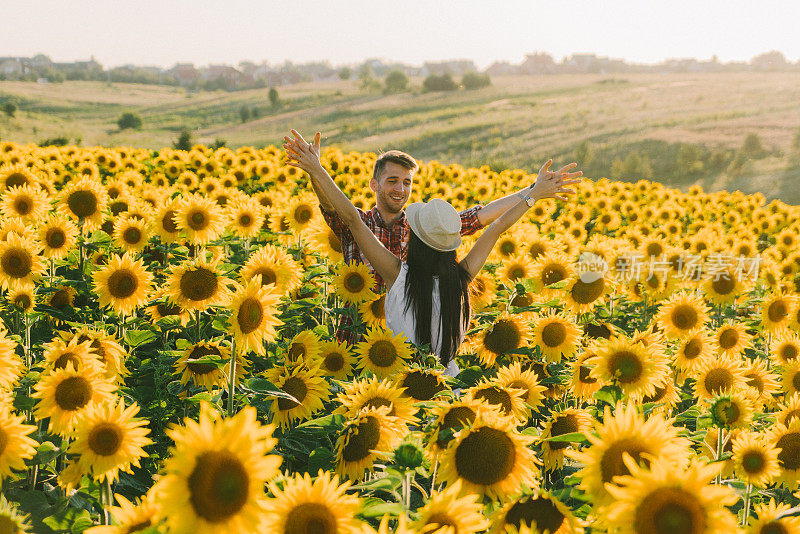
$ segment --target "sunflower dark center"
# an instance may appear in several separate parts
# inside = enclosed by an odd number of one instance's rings
[[[470,424],[475,420],[476,414],[472,408],[465,406],[457,406],[450,409],[443,417],[437,433],[437,445],[440,449],[444,449],[447,445],[448,441],[446,440],[447,432],[442,435],[442,431],[449,431],[453,433],[463,428],[466,424]]]
[[[586,365],[579,365],[579,382],[586,384],[593,384],[597,382],[597,379],[591,376],[591,368]]]
[[[190,494],[190,501],[196,514],[211,523],[219,523],[224,521],[241,510],[247,502],[249,493],[250,478],[245,468],[237,457],[231,453],[224,451],[207,451],[198,456],[195,466],[187,481]]]
[[[501,253],[506,256],[510,256],[514,254],[517,248],[516,244],[512,241],[505,241],[501,243],[500,249]]]
[[[259,300],[253,297],[249,297],[240,304],[236,317],[239,327],[244,335],[246,335],[256,330],[261,324],[264,314],[263,306]]]
[[[485,335],[484,342],[484,346],[490,351],[496,354],[504,354],[518,348],[521,341],[521,333],[515,323],[511,320],[501,319],[494,324],[489,332]]]
[[[385,319],[385,295],[381,295],[378,299],[376,299],[370,303],[370,311],[376,318],[381,319]]]
[[[624,453],[629,454],[634,461],[641,466],[649,467],[649,461],[641,457],[642,452],[652,454],[656,452],[645,446],[639,439],[630,437],[618,440],[610,444],[606,451],[602,456],[600,463],[601,474],[603,482],[613,482],[614,476],[623,476],[630,475],[630,472],[623,460]]]
[[[564,414],[556,417],[551,426],[550,433],[551,437],[577,432],[580,430],[576,416],[573,414]],[[556,442],[547,442],[551,450],[562,450],[570,445],[566,442]]]
[[[332,352],[325,355],[324,360],[324,368],[329,372],[335,373],[339,371],[344,367],[345,361],[343,355],[337,352]]]
[[[24,310],[28,310],[32,304],[32,300],[30,295],[25,293],[20,293],[15,296],[14,301],[14,305],[18,308]]]
[[[458,444],[455,454],[455,467],[459,476],[474,484],[488,486],[503,481],[512,471],[516,463],[516,452],[513,440],[504,431],[488,427],[482,427],[472,431]]]
[[[704,379],[704,385],[709,394],[717,394],[726,389],[732,387],[734,380],[733,374],[727,368],[714,368],[707,373]]]
[[[313,212],[309,206],[303,205],[295,209],[294,214],[294,219],[298,222],[302,224],[306,223],[312,218]]]
[[[73,368],[77,369],[82,362],[78,356],[71,352],[66,352],[62,354],[54,361],[53,366],[54,369],[65,369],[68,363],[72,364]]]
[[[564,343],[567,337],[567,330],[565,325],[560,322],[552,322],[545,326],[542,331],[542,339],[545,345],[552,348],[557,347]]]
[[[93,191],[87,190],[78,190],[73,192],[68,196],[67,201],[68,207],[73,214],[80,219],[89,217],[95,214],[98,208],[99,200]]]
[[[678,305],[672,310],[671,318],[674,325],[681,330],[689,330],[694,328],[697,324],[699,320],[699,316],[696,309],[690,305]]]
[[[620,382],[625,384],[637,382],[641,377],[643,370],[643,364],[638,354],[627,350],[622,350],[614,353],[610,356],[608,366],[610,373]]]
[[[798,349],[796,345],[791,344],[787,343],[780,347],[779,351],[781,359],[786,362],[792,360],[797,359],[798,355]]]
[[[180,315],[181,311],[180,306],[174,304],[164,303],[159,303],[156,307],[158,314],[162,317]]]
[[[63,380],[57,385],[54,397],[56,403],[62,411],[75,411],[84,407],[92,399],[93,389],[91,383],[85,378],[81,376],[72,376]]]
[[[553,264],[545,267],[542,272],[542,281],[545,286],[553,284],[559,282],[565,278],[567,273],[563,265],[557,264]]]
[[[684,357],[689,360],[697,358],[700,354],[702,350],[703,344],[701,338],[696,337],[689,340],[684,346]]]
[[[356,462],[367,458],[376,447],[380,439],[380,422],[375,416],[369,416],[356,427],[350,429],[346,438],[346,444],[342,450],[342,457],[345,462]]]
[[[489,386],[479,390],[474,394],[474,398],[484,400],[490,404],[499,406],[504,414],[510,414],[513,408],[513,404],[511,396],[505,389],[494,386]]]
[[[733,292],[736,286],[736,279],[727,273],[721,273],[714,278],[711,284],[713,291],[720,295],[728,295]]]
[[[344,286],[346,290],[352,293],[358,293],[364,289],[366,282],[361,274],[357,272],[353,272],[347,274],[344,279]]]
[[[59,249],[65,245],[66,241],[66,235],[63,229],[59,228],[49,228],[45,235],[45,242],[48,248],[53,249]]]
[[[293,507],[287,516],[283,531],[286,534],[304,534],[308,533],[323,534],[335,534],[339,531],[335,515],[326,505],[314,502],[306,502]]]
[[[767,312],[768,317],[771,322],[776,323],[783,321],[788,315],[788,308],[786,304],[783,300],[777,300],[769,305]]]
[[[114,272],[109,276],[107,284],[108,289],[111,296],[117,299],[123,299],[129,297],[135,293],[138,287],[138,280],[134,273],[126,269],[121,269]]]
[[[195,211],[190,213],[187,219],[188,224],[191,229],[195,231],[201,231],[206,228],[209,224],[209,220],[207,216],[204,212],[199,211]]]
[[[12,278],[24,278],[31,273],[33,262],[30,252],[22,248],[12,247],[5,251],[0,259],[0,266],[5,274]]]
[[[739,335],[738,331],[734,328],[727,328],[722,331],[719,337],[719,341],[720,347],[727,350],[732,348],[736,346],[739,341]]]
[[[204,375],[214,371],[218,368],[214,364],[210,363],[196,361],[205,356],[220,356],[221,354],[218,348],[210,345],[199,344],[194,346],[188,356],[186,365],[190,372],[196,375]]]
[[[102,456],[110,456],[116,453],[120,449],[124,437],[123,430],[116,424],[108,422],[103,422],[93,427],[89,433],[88,444],[89,448],[96,454]]]
[[[253,222],[253,218],[248,214],[247,213],[240,215],[240,216],[238,220],[240,226],[245,227],[245,228],[250,226]]]
[[[426,401],[431,399],[437,393],[446,389],[435,374],[417,370],[408,373],[401,383],[401,387],[406,387],[405,394],[418,401]]]
[[[695,496],[690,494],[679,488],[658,488],[645,497],[636,509],[634,519],[634,531],[641,534],[698,534],[706,531],[707,518],[706,513]]]
[[[283,411],[291,409],[301,405],[308,392],[308,388],[305,382],[301,377],[293,376],[286,380],[281,389],[295,398],[298,402],[281,397],[278,398],[278,408]]]
[[[211,298],[217,291],[219,283],[215,272],[205,268],[201,267],[193,270],[188,270],[181,276],[180,283],[180,290],[182,295],[186,298],[195,302],[205,300]]]
[[[777,520],[773,520],[763,525],[758,532],[758,534],[790,534],[790,532],[786,526],[785,526]]]
[[[28,215],[32,211],[33,205],[32,200],[26,197],[18,197],[15,202],[14,206],[17,213],[22,216]]]
[[[584,282],[579,278],[573,286],[571,290],[571,297],[579,304],[590,304],[602,296],[605,286],[605,279],[601,277],[589,283]]]
[[[763,472],[766,465],[766,460],[762,452],[755,450],[748,450],[743,454],[741,463],[744,470],[750,475],[757,475]]]
[[[128,244],[133,245],[139,244],[142,239],[142,232],[136,226],[132,226],[125,229],[122,235],[123,240]]]
[[[547,531],[553,533],[557,532],[561,527],[565,519],[564,515],[550,499],[541,496],[536,498],[530,498],[514,503],[509,509],[505,516],[505,525],[514,525],[519,530],[523,523],[530,527],[536,527],[537,531],[542,532]]]
[[[369,359],[376,367],[389,367],[398,359],[398,353],[396,348],[392,342],[385,340],[378,340],[369,347],[368,354]]]
[[[167,210],[162,217],[161,222],[162,229],[168,233],[178,233],[179,229],[175,222],[175,218],[176,212],[173,210]]]

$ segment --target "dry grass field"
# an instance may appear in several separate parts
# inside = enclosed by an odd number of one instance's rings
[[[267,89],[232,92],[188,92],[182,88],[93,82],[67,82],[59,85],[0,81],[0,102],[11,99],[19,106],[15,118],[0,117],[0,139],[21,142],[37,142],[62,135],[86,145],[169,146],[184,127],[192,130],[195,141],[210,143],[222,138],[228,146],[277,144],[290,126],[305,131],[322,130],[326,143],[347,150],[405,149],[423,160],[531,169],[546,156],[562,161],[579,157],[589,176],[613,176],[612,162],[635,152],[649,159],[652,174],[637,176],[637,168],[619,177],[630,181],[646,176],[683,189],[696,182],[709,189],[756,191],[794,203],[800,202],[800,193],[794,185],[800,178],[792,143],[800,127],[800,73],[692,73],[681,74],[567,75],[532,77],[497,77],[488,89],[447,93],[421,93],[421,80],[412,80],[412,92],[394,95],[364,92],[355,80],[278,87],[283,105],[270,107]],[[732,170],[731,163],[748,134],[757,134],[765,150]],[[116,120],[124,111],[134,111],[144,119],[143,129],[118,131]],[[693,168],[678,156],[684,145],[696,151],[701,163]],[[238,112],[244,106],[258,109],[259,117],[243,123]],[[578,150],[582,143],[589,148],[590,156]]]

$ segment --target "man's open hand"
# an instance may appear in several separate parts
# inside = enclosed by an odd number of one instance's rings
[[[321,136],[320,132],[316,132],[313,143],[306,142],[300,133],[292,128],[291,132],[295,138],[284,136],[284,142],[283,147],[287,155],[287,165],[297,167],[311,174],[311,172],[321,168],[320,157],[320,144]]]
[[[575,194],[575,191],[567,186],[579,183],[581,182],[582,171],[572,172],[568,172],[579,165],[574,162],[566,165],[557,171],[550,171],[549,168],[552,163],[552,158],[541,167],[538,173],[534,184],[531,188],[530,196],[538,199],[549,198],[556,198],[565,201],[569,199],[562,195],[571,194]]]

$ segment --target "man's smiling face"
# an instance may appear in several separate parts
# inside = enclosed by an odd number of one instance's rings
[[[395,214],[400,212],[404,207],[408,200],[412,191],[414,170],[408,169],[394,162],[387,162],[385,167],[381,175],[378,180],[374,179],[370,180],[370,188],[375,192],[378,208]]]

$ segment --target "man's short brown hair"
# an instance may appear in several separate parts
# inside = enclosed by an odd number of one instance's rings
[[[373,177],[376,181],[380,181],[380,177],[387,163],[391,162],[399,165],[408,170],[417,171],[419,166],[414,158],[408,154],[398,150],[390,150],[379,155],[374,164]]]

